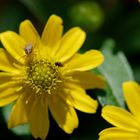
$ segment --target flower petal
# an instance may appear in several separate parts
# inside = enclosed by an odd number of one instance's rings
[[[12,80],[12,78],[14,75],[15,74],[4,72],[0,72],[0,85],[4,83],[6,83]]]
[[[28,122],[28,120],[26,112],[26,103],[24,97],[26,97],[22,95],[25,94],[22,90],[21,92],[21,95],[16,103],[12,109],[12,110],[9,120],[8,124],[8,128],[11,128],[21,124],[23,124],[27,122]]]
[[[84,89],[88,89],[99,88],[103,89],[105,85],[105,81],[104,78],[98,75],[94,74],[90,72],[79,72],[81,71],[70,73],[70,77],[71,75],[74,80],[73,82],[77,83],[78,84],[84,88]]]
[[[108,128],[100,132],[99,135],[99,137],[100,135],[99,140],[135,140],[139,137],[138,134],[133,132],[122,129],[115,127],[111,127],[113,128]]]
[[[105,106],[102,110],[102,117],[110,123],[120,128],[127,130],[134,131],[134,133],[137,129],[138,124],[133,115],[131,114],[127,111],[121,108],[109,105],[107,106]]]
[[[59,126],[67,133],[69,133],[69,134],[73,132],[74,128],[77,128],[78,126],[78,118],[76,113],[74,109],[72,109],[74,108],[70,106],[64,102],[63,101],[61,98],[60,99],[58,95],[57,97],[52,95],[49,101],[49,107],[52,115],[56,121]]]
[[[58,42],[61,38],[63,32],[63,28],[62,23],[63,22],[61,18],[59,16],[53,15],[49,18],[49,19],[46,25],[42,34],[42,35],[41,39],[44,45],[48,47],[53,51],[53,48]]]
[[[22,57],[26,55],[25,54],[24,48],[26,44],[24,40],[17,34],[11,31],[6,31],[8,32],[1,33],[0,36],[1,41],[4,46],[9,53],[19,62],[24,63],[24,57]]]
[[[10,82],[0,85],[0,106],[4,106],[14,101],[18,98],[20,94],[20,90],[22,89],[18,84],[17,86],[17,82],[12,82],[14,81]]]
[[[33,103],[29,118],[30,125],[32,134],[36,140],[36,138],[38,138],[45,139],[48,133],[49,129],[49,122],[48,109],[48,105],[46,101],[45,103],[43,99],[38,97],[39,98],[35,98],[35,100],[31,103]]]
[[[18,69],[13,66],[14,63],[17,63],[4,49],[0,48],[0,70],[3,71],[9,72],[12,73],[19,73]]]
[[[63,37],[60,44],[59,49],[57,52],[56,57],[57,60],[61,62],[64,62],[71,58],[81,47],[85,40],[86,35],[85,32],[80,29],[81,28],[76,27],[71,29],[70,29]]]
[[[137,83],[133,81],[128,81],[130,82],[124,82],[123,85],[123,91],[126,102],[129,108],[134,115],[140,120],[140,111],[139,113],[140,105],[140,101],[139,103],[140,99],[140,87]]]
[[[65,85],[66,91],[65,89],[64,94],[63,92],[61,96],[64,100],[64,97],[66,101],[67,99],[69,103],[77,109],[84,112],[89,113],[95,113],[98,105],[97,101],[96,101],[86,94],[85,90],[82,89],[82,88],[75,84],[71,83],[66,83]]]
[[[95,68],[100,65],[102,65],[100,64],[104,61],[104,57],[100,51],[92,50],[90,50],[83,54],[79,54],[75,56],[68,62],[67,63],[65,66],[65,70],[67,74],[67,72],[78,71],[85,71]]]
[[[23,21],[20,25],[19,30],[21,37],[25,40],[26,44],[26,45],[30,43],[32,43],[34,46],[37,42],[38,44],[38,42],[40,39],[38,32],[36,30],[33,25],[29,20],[27,20]]]

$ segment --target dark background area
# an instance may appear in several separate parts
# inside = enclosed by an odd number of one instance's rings
[[[140,67],[139,63],[140,59],[140,4],[136,0],[76,0],[40,0],[0,0],[0,32],[8,30],[12,30],[18,32],[18,29],[20,22],[26,19],[30,19],[35,26],[40,35],[48,18],[52,14],[56,14],[61,16],[64,21],[64,30],[66,31],[70,28],[74,26],[79,26],[87,32],[87,38],[83,47],[80,51],[85,51],[91,49],[101,49],[102,44],[107,38],[111,38],[115,41],[116,45],[116,50],[120,50],[123,51],[131,66],[134,74],[135,80],[140,83]],[[97,113],[93,115],[91,114],[85,114],[77,111],[79,118],[79,126],[72,135],[68,135],[61,130],[50,115],[51,124],[50,130],[48,135],[47,140],[57,139],[64,140],[62,139],[75,140],[98,140],[98,133],[104,128],[109,127],[109,124],[103,120],[100,116],[101,106],[100,106]],[[33,139],[32,136],[19,136],[14,132],[7,129],[7,126],[4,120],[2,110],[0,110],[0,140],[12,139],[17,140],[26,140]]]

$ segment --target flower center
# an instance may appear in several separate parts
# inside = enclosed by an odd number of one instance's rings
[[[34,90],[35,90],[36,93],[40,93],[41,94],[46,93],[51,94],[53,90],[55,90],[58,83],[61,82],[60,76],[60,72],[58,70],[58,66],[49,62],[46,60],[39,60],[41,61],[33,62],[28,63],[26,71],[26,78],[25,83],[26,87],[30,88]]]

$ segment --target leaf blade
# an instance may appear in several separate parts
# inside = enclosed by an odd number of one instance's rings
[[[105,57],[105,61],[98,69],[101,74],[105,77],[110,88],[112,92],[112,96],[114,96],[117,102],[118,103],[114,103],[112,102],[111,104],[123,107],[125,107],[124,100],[122,93],[122,83],[125,81],[134,80],[134,77],[130,66],[123,52],[120,51],[115,54],[113,54],[113,52],[115,48],[115,42],[111,39],[107,39],[104,44],[101,50]],[[110,97],[110,99],[112,98],[111,95],[109,96],[105,95],[107,96],[98,96],[99,102],[100,100],[101,105],[105,105],[108,104],[104,98],[104,101],[102,98]],[[107,93],[106,94],[111,94],[106,90]],[[103,100],[103,102],[101,101]]]

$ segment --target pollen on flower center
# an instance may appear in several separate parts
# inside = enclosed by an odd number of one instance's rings
[[[39,61],[31,62],[27,65],[26,74],[25,86],[27,86],[27,87],[32,89],[35,90],[36,93],[40,93],[41,94],[46,93],[51,94],[52,90],[56,89],[56,87],[59,81],[60,82],[61,82],[60,75],[60,73],[58,69],[58,66],[49,62],[46,60],[41,60]]]

